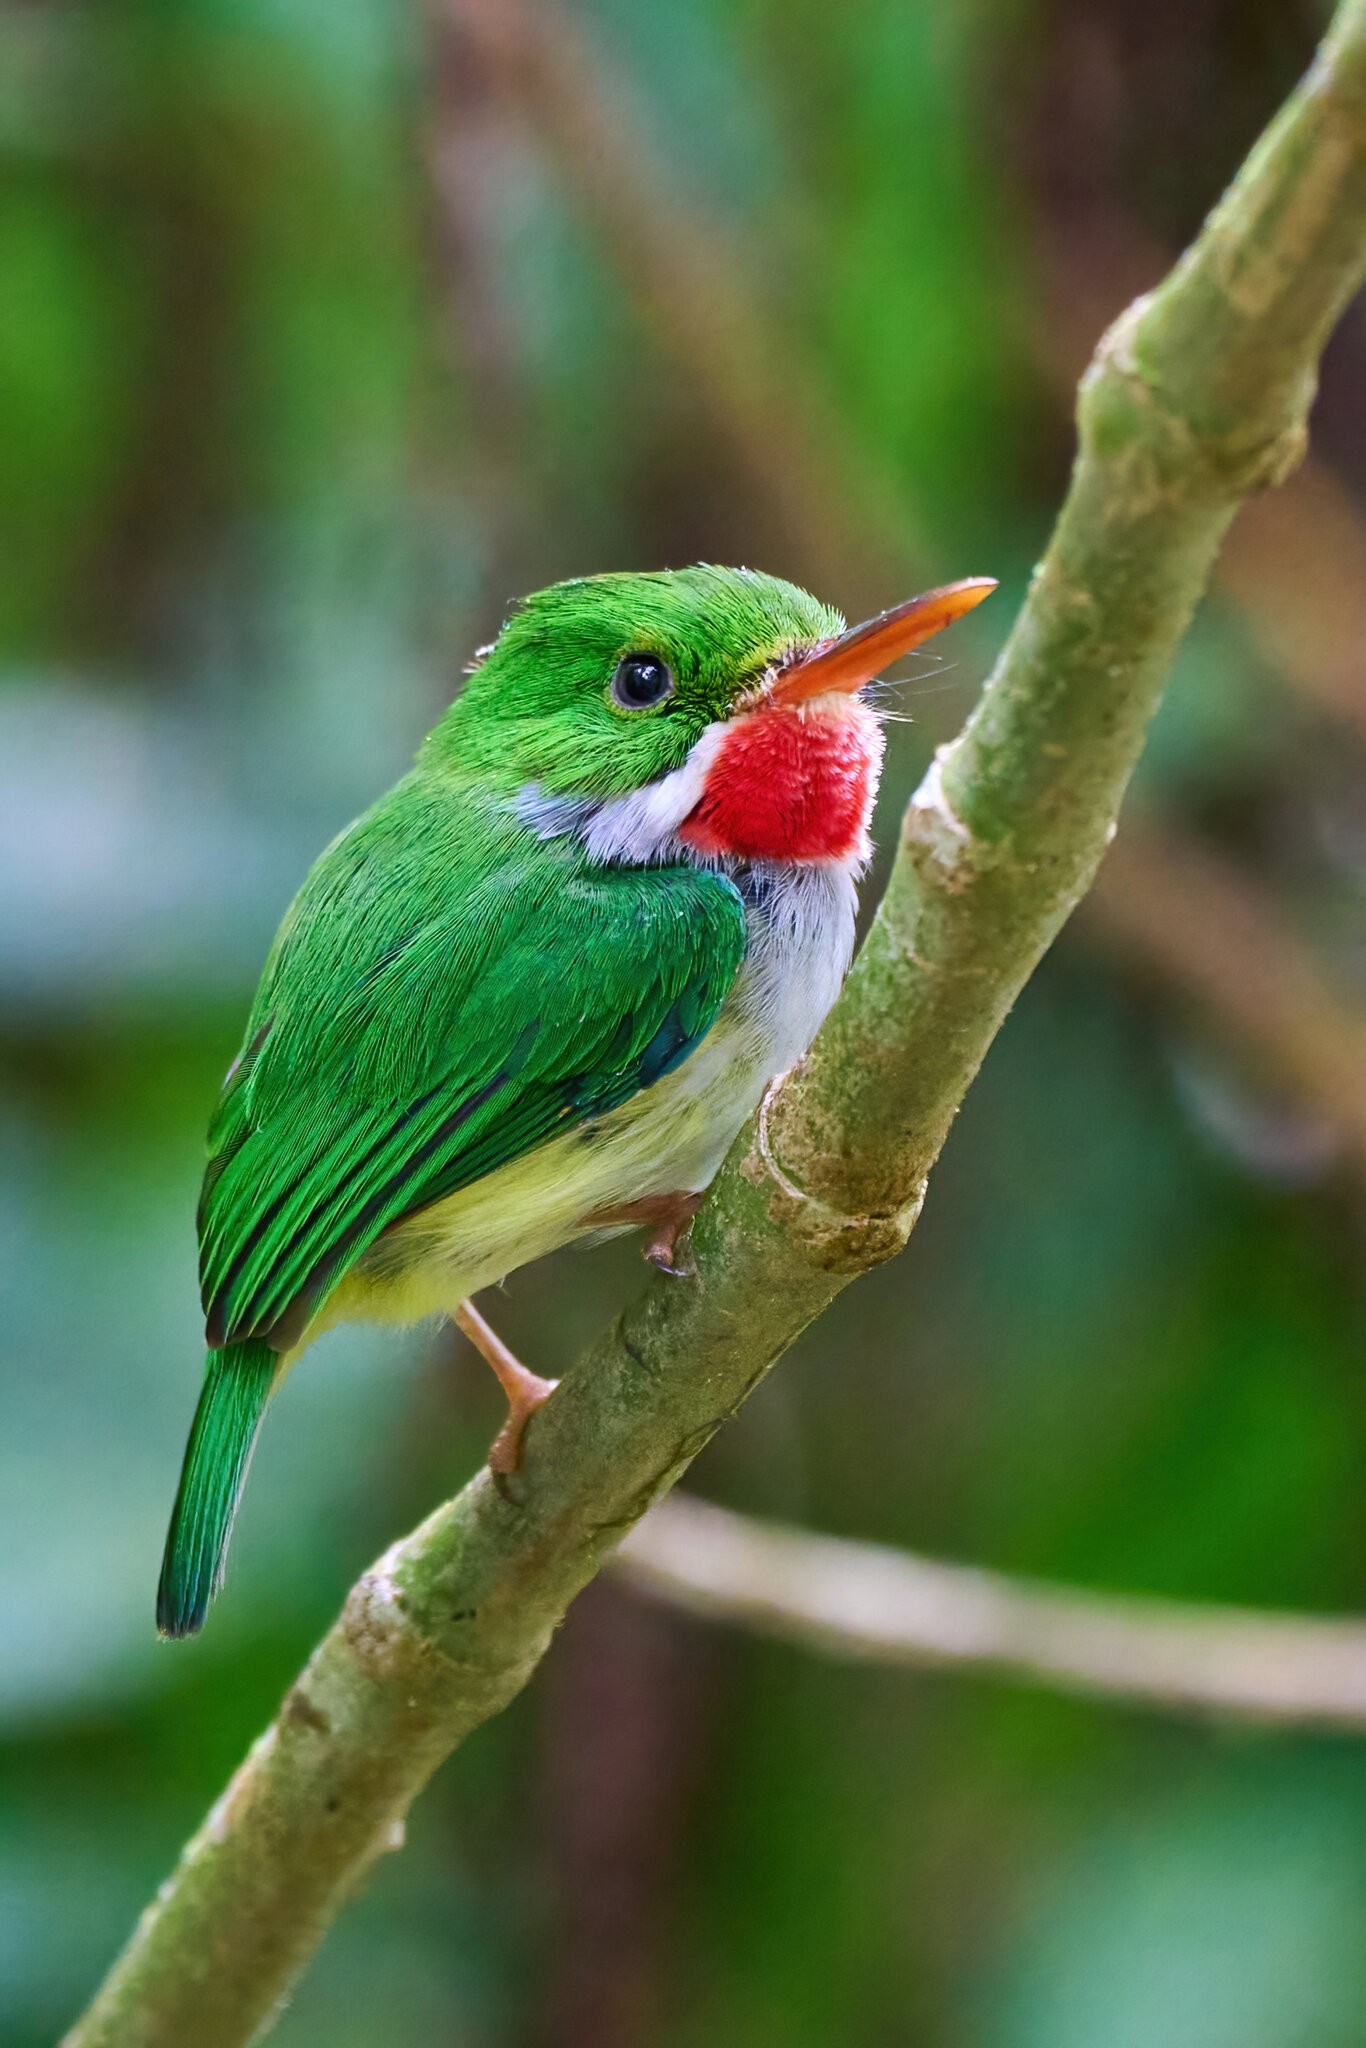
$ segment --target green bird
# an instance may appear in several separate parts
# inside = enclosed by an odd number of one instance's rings
[[[860,694],[889,664],[976,605],[995,585],[978,578],[912,600],[857,629],[793,584],[750,571],[701,566],[678,572],[609,575],[563,583],[524,600],[398,784],[322,853],[283,920],[214,1115],[198,1219],[208,1361],[167,1539],[156,1613],[164,1635],[197,1632],[221,1582],[230,1531],[267,1399],[315,1337],[343,1320],[400,1325],[453,1313],[501,1377],[510,1415],[489,1456],[496,1470],[516,1467],[527,1420],[552,1388],[507,1353],[468,1298],[566,1242],[643,1223],[654,1230],[647,1256],[672,1268],[676,1241],[739,1128],[770,1084],[802,1055],[837,995],[853,952],[856,896],[882,757],[881,720]]]

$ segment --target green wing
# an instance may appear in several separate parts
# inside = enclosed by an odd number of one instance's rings
[[[213,1125],[200,1214],[201,1280],[210,1346],[259,1337],[287,1350],[348,1268],[390,1223],[477,1180],[563,1130],[606,1113],[677,1066],[710,1029],[745,952],[744,908],[729,881],[688,867],[629,870],[590,867],[576,849],[536,842],[525,831],[485,837],[471,877],[468,844],[451,843],[452,818],[410,785],[407,804],[382,807],[325,854],[285,922]]]

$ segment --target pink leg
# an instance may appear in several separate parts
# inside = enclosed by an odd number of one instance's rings
[[[530,1420],[559,1382],[542,1378],[524,1367],[468,1299],[458,1306],[453,1319],[458,1327],[493,1370],[508,1400],[509,1414],[487,1454],[490,1470],[501,1475],[515,1472],[520,1464],[524,1432]]]
[[[702,1200],[701,1194],[679,1191],[597,1211],[582,1220],[586,1225],[609,1226],[617,1224],[653,1226],[653,1233],[642,1255],[660,1270],[676,1277],[693,1277],[691,1266],[676,1263],[678,1243],[695,1216]]]

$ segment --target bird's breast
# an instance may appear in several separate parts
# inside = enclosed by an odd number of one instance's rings
[[[826,705],[761,708],[732,721],[709,769],[700,799],[677,833],[685,845],[707,856],[770,863],[844,862],[868,857],[868,829],[883,756],[882,730],[874,715],[854,699],[842,698]]]

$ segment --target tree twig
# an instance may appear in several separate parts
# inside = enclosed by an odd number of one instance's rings
[[[1350,490],[1311,455],[1283,490],[1255,498],[1242,510],[1220,559],[1216,580],[1293,691],[1317,713],[1366,738],[1366,522]],[[1071,392],[1099,326],[1168,268],[1167,258],[1114,209],[1093,207],[1084,228],[1073,215],[1045,255],[1054,285],[1034,337],[1037,358],[1063,397]]]
[[[1366,1728],[1366,1622],[1099,1594],[930,1559],[889,1547],[773,1526],[678,1493],[659,1505],[625,1540],[616,1566],[634,1586],[708,1619],[737,1624],[840,1658],[910,1667],[943,1666],[991,1671],[1170,1711],[1205,1710],[1244,1719]]]
[[[149,1909],[67,2048],[236,2048],[264,2023],[371,1859],[393,1842],[409,1805],[443,1757],[526,1683],[566,1605],[806,1325],[854,1276],[900,1249],[917,1217],[928,1170],[1001,1018],[1096,869],[1167,669],[1239,499],[1284,474],[1300,452],[1315,362],[1329,329],[1366,271],[1366,0],[1345,0],[1319,57],[1172,278],[1107,336],[1081,389],[1080,452],[1056,533],[977,711],[912,802],[888,893],[844,994],[808,1060],[734,1148],[694,1226],[695,1281],[658,1280],[590,1350],[531,1425],[523,1471],[500,1488],[486,1470],[364,1575],[283,1705]]]

